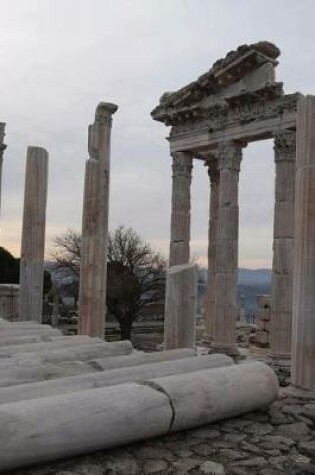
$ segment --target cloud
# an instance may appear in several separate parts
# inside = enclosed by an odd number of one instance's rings
[[[315,68],[313,50],[315,32],[313,26],[315,3],[311,0],[299,2],[292,0],[265,1],[205,0],[105,0],[12,0],[2,5],[0,24],[1,58],[1,121],[7,122],[6,150],[4,159],[1,222],[1,243],[18,255],[20,238],[26,149],[28,145],[42,145],[49,151],[49,190],[47,214],[47,250],[51,246],[53,237],[70,227],[81,229],[84,170],[87,153],[87,125],[93,121],[96,104],[102,100],[116,102],[119,106],[113,125],[110,219],[111,229],[121,223],[130,225],[167,254],[170,222],[171,162],[166,137],[169,130],[151,119],[150,112],[164,91],[177,89],[193,80],[208,69],[214,61],[239,45],[265,39],[276,42],[282,50],[278,76],[284,82],[287,93],[300,89],[306,92],[314,91],[313,77]],[[274,165],[270,142],[248,146],[243,163],[240,182],[240,256],[242,266],[270,265],[272,230]],[[192,251],[205,259],[207,252],[207,230],[209,190],[206,171],[198,162],[195,167],[192,194]]]

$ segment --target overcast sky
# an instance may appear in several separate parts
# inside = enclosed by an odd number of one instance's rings
[[[114,117],[112,135],[110,210],[110,229],[122,224],[133,227],[158,250],[168,256],[170,216],[171,164],[167,140],[168,128],[150,119],[150,112],[158,103],[159,98],[165,91],[176,90],[208,70],[214,61],[241,44],[266,40],[274,42],[282,51],[278,68],[278,80],[284,81],[286,92],[315,93],[315,27],[315,0],[36,0],[0,0],[0,62],[1,66],[0,121],[6,122],[6,142],[8,146],[4,156],[1,221],[1,244],[18,256],[20,247],[26,147],[30,145],[44,146],[49,153],[49,181],[46,238],[46,253],[52,247],[54,237],[70,228],[81,229],[84,170],[87,153],[87,127],[94,119],[95,106],[101,101],[112,101],[120,106]],[[240,266],[254,268],[271,266],[274,177],[272,142],[253,143],[245,150],[240,180]],[[195,161],[192,195],[192,254],[206,262],[209,184],[206,170],[202,163]]]

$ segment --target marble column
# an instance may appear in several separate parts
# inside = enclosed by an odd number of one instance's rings
[[[172,200],[171,223],[171,232],[170,255],[169,265],[171,266],[189,263],[190,251],[190,189],[192,174],[192,155],[187,152],[177,152],[172,154],[173,161],[172,170],[173,168],[172,185]]]
[[[216,245],[215,272],[215,306],[213,330],[213,340],[212,347],[214,352],[221,352],[232,356],[239,354],[236,343],[236,324],[238,308],[237,303],[238,255],[238,234],[239,222],[238,189],[240,165],[242,156],[242,149],[240,145],[232,142],[228,142],[219,144],[218,153],[218,166],[220,175],[217,240]]]
[[[295,176],[296,146],[296,135],[294,131],[286,131],[278,133],[275,137],[275,146],[274,144],[276,170],[275,191],[274,228],[273,253],[272,276],[271,309],[270,357],[278,361],[289,360],[291,351],[291,335],[292,301],[293,257],[294,231]]]
[[[114,104],[101,102],[97,107],[94,124],[89,126],[89,139],[88,146],[90,158],[87,160],[85,182],[82,230],[82,255],[80,277],[79,308],[79,333],[104,338],[106,309],[106,282],[108,226],[110,162],[110,150],[112,115],[116,112],[118,107]]]
[[[28,147],[27,151],[23,221],[20,268],[20,288],[19,311],[19,321],[33,320],[32,321],[42,322],[43,288],[43,274],[45,235],[46,208],[47,194],[48,170],[48,154],[45,149],[38,147]]]
[[[164,350],[180,348],[194,348],[196,344],[196,324],[197,302],[197,267],[193,264],[190,263],[171,267],[167,270],[166,284],[165,311],[164,330]]]
[[[5,134],[5,123],[0,123],[0,212],[1,214],[1,209],[2,185],[2,173],[3,157],[3,153],[7,146],[3,143],[4,138]]]
[[[297,152],[296,163],[295,216],[294,254],[293,301],[292,330],[292,350],[291,383],[296,386],[315,391],[315,96],[307,96],[300,99],[297,111]]]
[[[217,239],[218,216],[219,202],[219,182],[220,174],[218,168],[218,163],[215,154],[212,154],[206,163],[208,170],[210,185],[209,221],[208,232],[208,285],[206,301],[205,329],[205,333],[203,336],[203,342],[206,344],[210,344],[213,338],[213,328],[215,308],[215,263]]]

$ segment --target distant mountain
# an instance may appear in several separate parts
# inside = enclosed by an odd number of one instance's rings
[[[256,270],[241,268],[238,271],[238,301],[244,300],[245,307],[247,315],[257,315],[258,307],[256,300],[256,296],[262,294],[271,294],[271,269],[254,269]],[[205,296],[207,285],[207,269],[201,268],[199,271],[198,301]]]
[[[253,269],[255,270],[250,269],[240,268],[238,271],[238,284],[241,285],[266,285],[271,284],[271,269]]]

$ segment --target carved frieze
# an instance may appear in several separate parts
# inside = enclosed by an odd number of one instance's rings
[[[240,125],[239,126],[245,125],[251,122],[267,120],[281,116],[286,113],[296,112],[297,104],[300,94],[296,93],[294,94],[286,95],[270,100],[261,99],[250,102],[231,102],[229,106],[227,102],[219,104],[203,109],[199,109],[199,114],[174,124],[171,129],[170,137],[206,129],[210,133],[226,129],[230,126]]]

